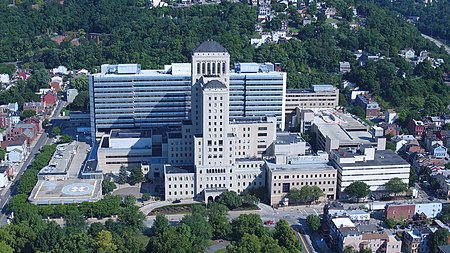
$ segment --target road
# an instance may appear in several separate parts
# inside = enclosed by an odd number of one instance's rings
[[[422,34],[423,37],[431,41],[437,45],[439,47],[444,46],[445,49],[448,54],[450,55],[450,47],[446,45],[440,41],[429,36],[424,34]]]
[[[24,172],[32,162],[34,160],[35,156],[39,151],[41,147],[52,142],[47,133],[43,132],[40,136],[35,145],[31,148],[30,153],[27,158],[23,164],[19,169],[16,176],[11,183],[11,187],[0,197],[0,208],[1,212],[0,217],[0,226],[7,225],[7,218],[5,214],[5,207],[12,195],[16,194],[17,188],[17,183],[20,178]],[[60,101],[57,106],[57,107],[53,115],[50,119],[50,123],[51,125],[54,119],[58,119],[61,111],[64,105],[64,101]]]

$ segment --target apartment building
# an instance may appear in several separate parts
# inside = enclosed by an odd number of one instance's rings
[[[356,250],[369,249],[373,252],[400,253],[402,249],[402,241],[395,235],[390,235],[383,231],[377,232],[377,228],[375,225],[360,223],[354,223],[347,217],[342,217],[338,218],[331,219],[330,230],[330,235],[332,239],[332,244],[339,253],[342,253],[346,247],[351,247]]]
[[[91,124],[93,139],[99,137],[113,129],[144,129],[171,126],[180,126],[184,120],[190,119],[192,85],[196,82],[198,77],[193,79],[193,70],[190,63],[173,63],[160,70],[144,70],[137,64],[102,65],[101,73],[89,76]],[[226,72],[230,89],[230,120],[236,120],[244,118],[258,118],[270,115],[274,115],[277,119],[277,127],[284,130],[284,98],[286,90],[286,73],[274,71],[274,64],[268,63],[261,64],[253,63],[244,63],[236,64],[236,70],[229,71],[229,64],[223,65],[223,62],[212,62],[205,60],[205,66],[196,66],[194,71],[201,70],[202,74],[214,76],[219,72]],[[211,55],[204,55],[206,59],[211,59]]]
[[[384,189],[383,185],[391,179],[395,177],[401,178],[403,182],[409,184],[410,165],[402,158],[391,150],[383,150],[379,146],[377,150],[373,147],[366,145],[362,145],[357,149],[342,149],[332,150],[330,156],[331,163],[338,170],[338,192],[340,198],[345,197],[343,192],[345,188],[355,181],[362,181],[369,185],[371,191],[379,191]]]

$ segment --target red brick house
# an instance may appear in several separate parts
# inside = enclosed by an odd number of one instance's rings
[[[57,92],[61,91],[61,87],[59,82],[51,82],[50,85],[51,89],[56,92]]]
[[[407,128],[409,132],[417,138],[421,138],[423,133],[425,129],[424,123],[421,121],[415,120],[411,118],[408,121]]]
[[[26,119],[23,123],[28,124],[34,124],[36,127],[36,129],[38,132],[42,130],[42,121],[40,117],[38,116],[34,116],[36,117],[31,117]]]
[[[385,219],[393,219],[402,221],[406,219],[407,220],[411,220],[414,218],[415,210],[415,206],[414,204],[396,205],[391,205],[387,204],[385,208],[384,215]]]
[[[33,110],[37,113],[35,114],[40,114],[45,111],[45,103],[43,102],[26,102],[25,104],[24,102],[23,108],[24,112],[26,110]]]
[[[56,93],[51,92],[47,92],[46,94],[41,96],[41,103],[42,101],[44,103],[44,107],[51,106],[55,105],[57,101],[57,97]]]

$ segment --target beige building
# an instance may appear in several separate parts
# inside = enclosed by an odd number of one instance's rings
[[[287,89],[286,94],[286,107],[285,112],[286,122],[287,126],[292,126],[293,118],[295,114],[296,108],[307,109],[328,109],[337,107],[339,103],[339,89],[331,85],[312,85],[310,89]]]
[[[385,138],[375,138],[371,132],[369,132],[369,126],[361,120],[355,116],[347,113],[342,113],[335,110],[324,110],[316,113],[314,119],[311,129],[312,133],[316,136],[316,145],[319,150],[323,150],[329,153],[331,150],[341,148],[357,148],[359,145],[364,144],[383,147],[385,146]]]
[[[299,157],[296,161],[290,161],[286,164],[277,164],[267,160],[265,164],[267,172],[267,183],[268,193],[270,197],[270,205],[276,205],[283,201],[286,195],[293,189],[300,189],[304,186],[316,186],[323,190],[324,196],[320,198],[321,201],[326,200],[334,200],[336,195],[337,172],[330,164],[329,166],[327,156],[325,153],[324,155]]]

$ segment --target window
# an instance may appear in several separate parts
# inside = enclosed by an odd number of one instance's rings
[[[258,133],[258,136],[267,136],[267,133]]]
[[[282,189],[283,193],[288,193],[290,190],[290,184],[288,183],[283,183]]]

